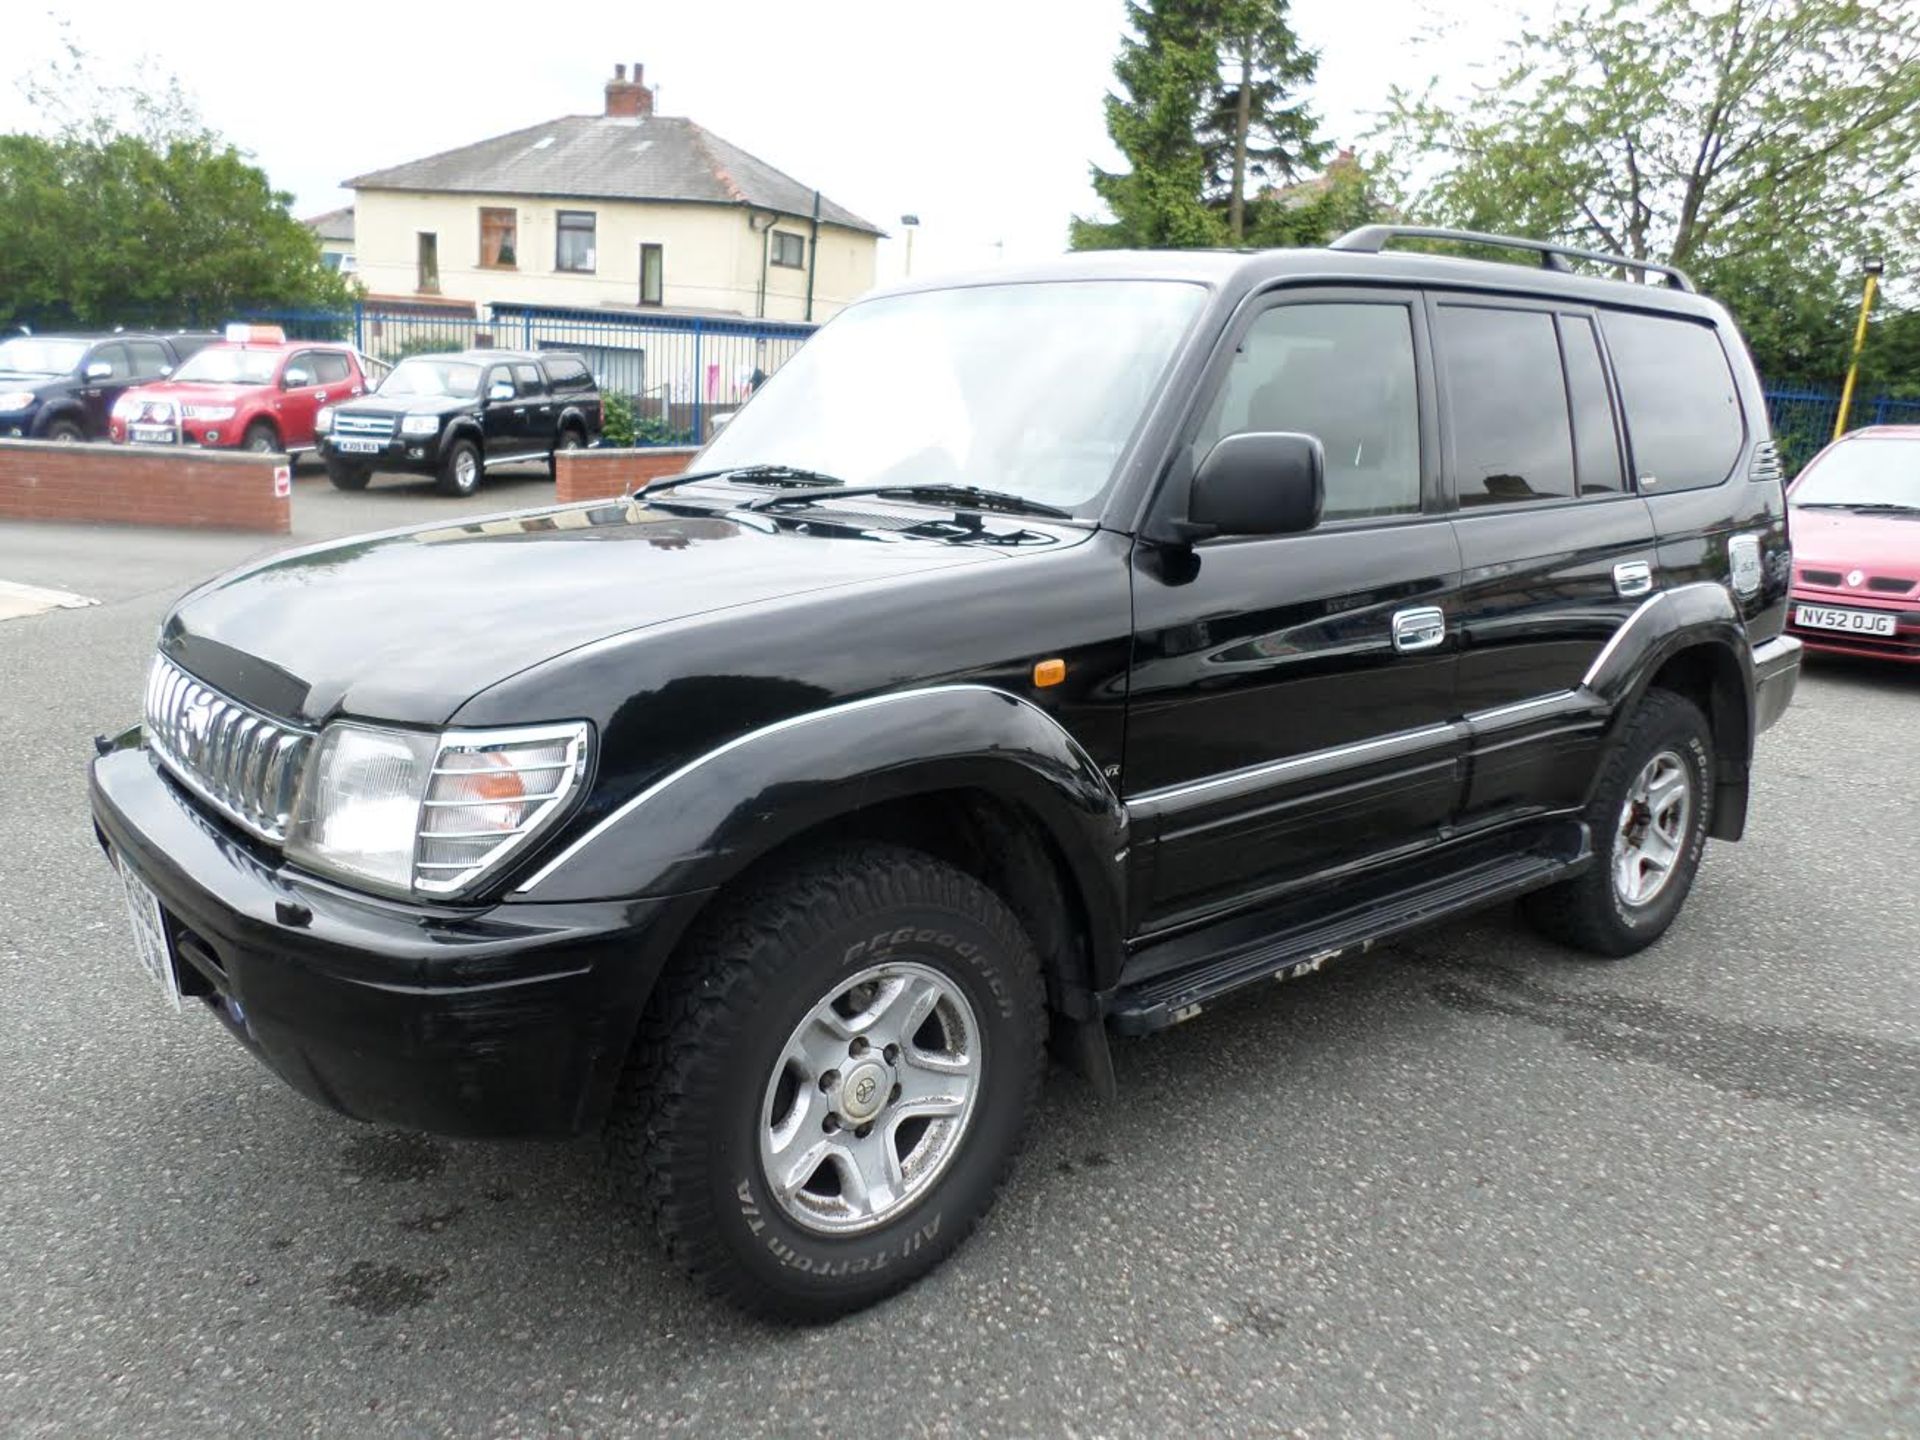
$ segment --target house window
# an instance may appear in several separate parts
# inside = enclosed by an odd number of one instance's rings
[[[594,212],[561,210],[557,212],[557,232],[556,269],[565,272],[592,273],[596,270],[596,216]]]
[[[804,268],[806,243],[805,238],[799,234],[777,230],[772,232],[772,265],[793,268]]]
[[[482,207],[479,212],[480,222],[480,265],[485,268],[517,268],[517,211],[512,208]]]
[[[416,290],[422,293],[439,293],[439,279],[437,245],[437,232],[417,232],[417,257]]]
[[[643,244],[641,248],[640,267],[640,304],[657,306],[663,304],[663,247],[659,244]]]

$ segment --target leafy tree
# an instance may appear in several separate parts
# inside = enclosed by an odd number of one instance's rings
[[[1123,95],[1108,94],[1105,104],[1107,130],[1130,167],[1122,173],[1093,168],[1093,189],[1114,217],[1109,223],[1075,217],[1069,231],[1074,249],[1142,247],[1193,247],[1222,243],[1226,233],[1220,217],[1205,201],[1209,160],[1198,136],[1218,74],[1216,46],[1218,0],[1129,0],[1126,9],[1132,33],[1124,38],[1114,70]]]
[[[1250,178],[1269,185],[1296,181],[1325,155],[1326,146],[1315,138],[1317,122],[1298,92],[1312,83],[1317,67],[1317,53],[1302,48],[1288,21],[1286,0],[1222,0],[1213,27],[1219,35],[1215,79],[1202,122],[1201,139],[1211,199],[1226,198],[1228,237],[1238,245],[1245,237],[1246,188]]]
[[[69,40],[66,59],[21,88],[54,128],[52,133],[0,135],[0,324],[217,323],[246,308],[286,306],[341,307],[353,298],[348,282],[321,267],[317,238],[287,212],[292,197],[272,189],[263,171],[204,126],[176,82],[115,84],[96,78],[105,73]]]
[[[1397,213],[1391,199],[1391,187],[1377,165],[1370,166],[1349,150],[1342,150],[1320,175],[1287,187],[1265,191],[1249,202],[1247,241],[1256,248],[1322,246],[1341,234],[1359,226],[1393,219]]]
[[[1513,232],[1686,266],[1737,312],[1765,373],[1834,372],[1844,361],[1849,293],[1861,254],[1882,252],[1897,269],[1920,225],[1920,9],[1892,0],[1599,0],[1557,13],[1550,24],[1513,42],[1506,71],[1456,106],[1394,92],[1387,129],[1400,143],[1403,170],[1430,173],[1415,203],[1426,218],[1467,228]]]

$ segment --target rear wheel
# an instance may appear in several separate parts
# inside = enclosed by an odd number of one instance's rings
[[[756,1313],[791,1320],[822,1320],[872,1303],[930,1270],[957,1246],[988,1207],[1017,1147],[1041,1077],[1046,1012],[1038,966],[1027,936],[999,898],[971,877],[925,855],[889,846],[861,845],[834,850],[743,891],[701,926],[663,976],[620,1090],[607,1136],[615,1176],[642,1195],[670,1255],[708,1291]]]
[[[581,450],[584,446],[584,436],[576,426],[570,424],[563,428],[559,434],[555,450],[549,454],[549,466],[551,478],[558,480],[559,452]]]
[[[1635,953],[1662,936],[1685,902],[1703,853],[1711,814],[1715,768],[1710,728],[1698,707],[1680,695],[1657,689],[1647,693],[1607,762],[1586,815],[1597,853],[1595,863],[1578,877],[1528,896],[1522,908],[1534,925],[1552,938],[1602,956],[1619,957]]]
[[[476,492],[481,479],[482,467],[480,451],[470,439],[459,439],[451,445],[442,459],[437,486],[441,493],[456,496],[469,496]]]
[[[264,420],[258,420],[248,426],[242,439],[241,448],[250,453],[275,453],[281,450],[281,439],[272,423]]]

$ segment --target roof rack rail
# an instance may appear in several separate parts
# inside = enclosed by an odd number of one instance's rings
[[[1546,241],[1447,228],[1375,224],[1355,228],[1329,243],[1332,250],[1361,253],[1380,253],[1393,240],[1406,238],[1453,241],[1535,252],[1540,255],[1542,268],[1559,272],[1570,272],[1567,259],[1578,259],[1631,269],[1662,277],[1666,285],[1679,291],[1694,292],[1696,288],[1684,271],[1667,264],[1577,248]]]

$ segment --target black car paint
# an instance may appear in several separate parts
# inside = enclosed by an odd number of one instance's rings
[[[21,390],[34,394],[34,403],[27,411],[10,414],[6,423],[24,430],[23,438],[47,438],[62,423],[77,427],[80,440],[99,443],[107,441],[112,407],[128,389],[165,379],[183,360],[203,346],[209,337],[179,337],[142,333],[116,333],[101,336],[49,335],[38,338],[92,341],[76,366],[68,374],[53,376],[0,372],[0,390]],[[133,373],[107,380],[88,377],[87,370],[104,347],[134,341],[157,344],[166,355],[165,368],[149,373]]]
[[[375,392],[336,407],[336,425],[341,415],[390,418],[392,437],[376,452],[341,451],[332,433],[317,436],[316,452],[329,463],[409,473],[436,474],[453,444],[466,439],[480,449],[482,464],[525,458],[543,458],[555,450],[566,431],[574,430],[584,446],[600,435],[604,417],[597,389],[556,393],[540,352],[468,351],[431,357],[478,365],[482,377],[473,396],[438,395],[390,396]],[[536,365],[546,385],[542,394],[516,394],[510,399],[492,400],[488,385],[499,371],[513,384],[514,365]],[[438,417],[438,427],[432,435],[401,435],[399,426],[408,414],[430,414]]]
[[[1690,648],[1712,669],[1722,771],[1716,834],[1738,837],[1753,734],[1792,693],[1794,652],[1770,646],[1757,695],[1753,645],[1778,636],[1785,615],[1784,508],[1779,485],[1746,479],[1760,434],[1751,433],[1727,482],[1699,492],[1456,512],[1436,431],[1430,352],[1422,345],[1423,513],[1272,538],[1166,539],[1193,463],[1182,442],[1248,311],[1295,287],[1383,286],[1639,307],[1731,323],[1698,296],[1432,257],[1286,252],[1255,257],[1126,256],[1085,259],[1074,273],[1189,278],[1214,290],[1102,503],[1078,522],[987,513],[954,525],[932,505],[873,500],[745,513],[754,488],[713,480],[646,497],[405,531],[294,553],[213,582],[182,601],[162,632],[165,653],[234,697],[311,725],[342,716],[432,728],[588,719],[598,736],[594,780],[572,815],[461,913],[509,926],[545,906],[652,906],[630,937],[648,959],[631,976],[639,996],[703,897],[808,827],[899,797],[986,792],[1032,820],[1059,862],[1068,909],[1086,918],[1084,952],[1051,988],[1096,1017],[1130,960],[1174,934],[1194,939],[1326,874],[1385,873],[1519,823],[1578,811],[1607,742],[1662,663]],[[189,802],[173,783],[106,784],[146,756],[122,751],[97,762],[95,804],[105,836],[153,882],[170,909],[218,909],[183,866],[147,863]],[[582,1008],[599,1059],[544,1119],[559,1131],[591,1122],[624,1045]],[[1388,618],[1410,603],[1439,605],[1448,621],[1444,646],[1416,656],[1394,650]],[[330,962],[347,979],[413,965],[372,929]],[[1728,537],[1759,535],[1766,584],[1737,607],[1729,588]],[[224,979],[245,1007],[278,942],[263,924],[233,937],[249,956]],[[326,889],[253,841],[224,835],[260,867],[257,885]],[[314,1010],[313,1028],[348,1046],[357,1015],[348,987]],[[1613,564],[1648,559],[1660,594],[1643,604],[1614,593]],[[409,1118],[374,1095],[340,1107],[379,1118]],[[1735,364],[1748,416],[1764,416],[1749,366]],[[1064,659],[1066,683],[1036,687],[1034,664]]]

